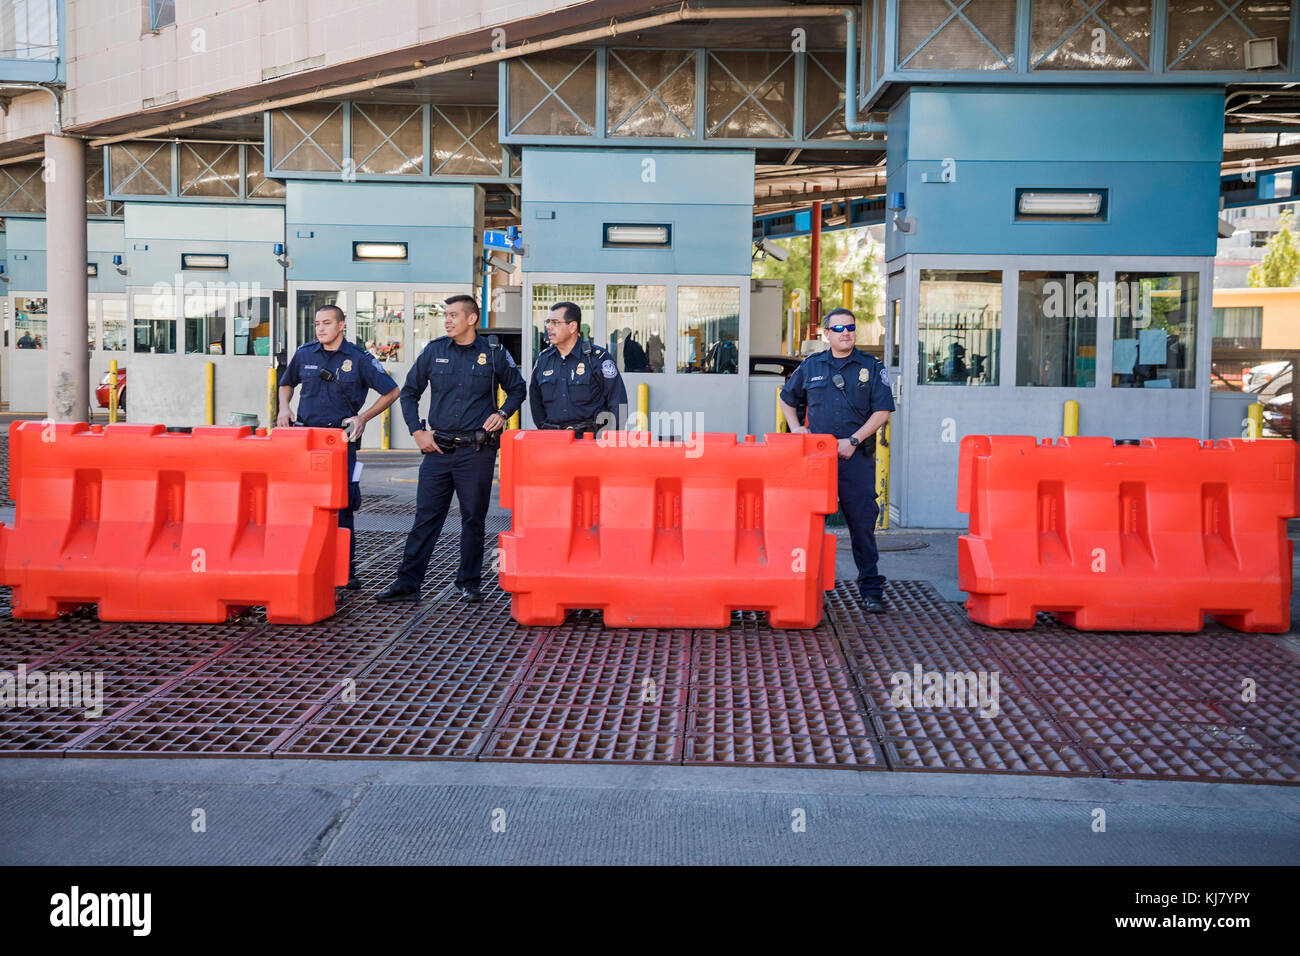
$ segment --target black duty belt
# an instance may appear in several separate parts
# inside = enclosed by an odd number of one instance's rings
[[[458,447],[474,447],[477,452],[486,447],[498,448],[498,433],[480,429],[473,432],[451,432],[434,430],[433,435],[434,441],[443,452],[452,451]]]

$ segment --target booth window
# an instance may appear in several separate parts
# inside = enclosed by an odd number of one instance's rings
[[[414,354],[418,356],[429,342],[445,334],[443,322],[445,314],[444,293],[415,292],[413,305],[414,313]]]
[[[132,297],[132,317],[134,336],[133,352],[137,353],[172,354],[176,353],[177,322],[175,296],[170,292],[160,294],[148,293],[137,294]]]
[[[661,373],[665,371],[665,356],[668,333],[667,320],[667,288],[662,285],[608,285],[606,292],[606,310],[608,341],[608,349],[620,371],[632,373]]]
[[[405,330],[404,314],[405,296],[404,291],[360,291],[355,294],[355,327],[352,333],[352,341],[383,362],[401,362]]]
[[[94,351],[96,346],[97,308],[95,298],[88,298],[87,303],[87,311],[88,351]]]
[[[184,349],[186,354],[226,354],[226,317],[228,310],[228,299],[225,291],[209,291],[186,293],[184,297],[185,332]]]
[[[1198,273],[1116,273],[1114,297],[1113,387],[1142,388],[1195,388],[1194,356],[1195,352]]]
[[[677,371],[683,373],[738,374],[740,359],[739,335],[740,315],[740,289],[733,286],[713,287],[680,286],[678,290],[677,313],[678,344]]]
[[[102,320],[102,348],[106,351],[126,351],[127,338],[126,301],[121,298],[106,298],[101,300]]]
[[[233,330],[231,346],[231,355],[247,355],[270,356],[270,298],[263,295],[253,295],[241,296],[237,294],[233,298],[233,305],[231,311]]]
[[[921,270],[919,290],[918,338],[919,356],[918,384],[974,386],[999,384],[1002,299],[1002,272],[997,270],[984,271],[935,270]]]
[[[1098,274],[1094,272],[1026,272],[1019,273],[1019,290],[1016,385],[1022,386],[1073,387],[1094,387],[1096,383],[1096,352],[1098,301]]]
[[[14,300],[16,347],[22,349],[44,349],[48,340],[48,298],[27,298],[19,297]]]
[[[583,316],[580,326],[580,336],[590,339],[592,334],[591,323],[595,313],[595,286],[591,284],[569,284],[541,283],[533,286],[531,312],[534,335],[533,350],[534,360],[549,344],[546,334],[545,323],[554,304],[563,301],[572,302],[581,308]]]
[[[295,304],[297,347],[316,342],[315,315],[320,308],[329,305],[341,306],[339,293],[335,291],[297,291]],[[352,325],[351,317],[347,324]]]

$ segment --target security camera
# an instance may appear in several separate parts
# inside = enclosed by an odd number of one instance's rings
[[[779,262],[783,262],[787,261],[790,255],[789,250],[777,243],[765,237],[755,240],[755,245],[760,255],[760,261],[770,256]]]
[[[487,265],[495,271],[506,273],[512,273],[514,270],[514,266],[505,256],[495,253],[491,253],[487,258]]]

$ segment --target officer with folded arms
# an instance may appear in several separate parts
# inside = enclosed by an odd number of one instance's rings
[[[375,598],[382,603],[417,601],[428,564],[450,507],[453,490],[459,502],[461,514],[460,563],[454,584],[464,601],[480,602],[485,520],[490,500],[500,430],[524,401],[527,386],[508,351],[478,335],[479,307],[470,295],[455,295],[445,300],[444,336],[430,342],[417,358],[399,395],[406,424],[424,457],[420,467],[415,517],[395,583]],[[419,418],[419,404],[426,387],[430,392],[427,423]],[[507,393],[503,405],[497,406],[497,385]]]
[[[572,302],[561,302],[554,305],[546,321],[546,334],[551,344],[540,353],[535,363],[529,388],[529,397],[534,425],[541,429],[570,429],[579,435],[585,432],[595,433],[604,425],[617,426],[627,399],[626,389],[616,364],[609,352],[580,336],[581,308]]]
[[[829,434],[838,439],[838,499],[849,529],[862,606],[869,612],[884,613],[883,588],[886,579],[878,572],[878,551],[873,533],[879,512],[875,487],[875,437],[895,409],[886,371],[880,360],[855,348],[856,322],[853,312],[839,307],[827,314],[823,331],[830,348],[809,356],[792,374],[780,394],[781,405],[792,432]],[[807,405],[806,424],[798,424],[796,406]]]
[[[277,426],[302,425],[312,427],[343,428],[347,434],[348,504],[338,512],[338,525],[351,531],[354,526],[353,512],[360,506],[360,486],[355,474],[357,451],[366,423],[383,412],[398,399],[398,386],[376,358],[345,339],[345,313],[337,305],[326,305],[316,312],[314,322],[317,341],[301,346],[292,357],[279,381]],[[348,590],[361,587],[355,571],[355,535],[351,535]],[[368,409],[361,409],[367,394],[372,388],[381,395]],[[301,386],[296,416],[289,406],[296,386]]]

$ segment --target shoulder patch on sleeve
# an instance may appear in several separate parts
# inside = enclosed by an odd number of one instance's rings
[[[618,373],[615,363],[611,359],[607,359],[602,362],[601,369],[602,373],[605,378],[612,379],[616,377]]]
[[[504,353],[506,361],[509,367],[516,367],[516,363],[511,354],[508,350],[505,350]]]
[[[888,386],[890,383],[887,370],[882,364],[878,371],[878,375],[879,379],[884,385]]]
[[[386,374],[385,370],[382,364],[378,358],[372,357],[371,361],[375,369],[382,374]]]

